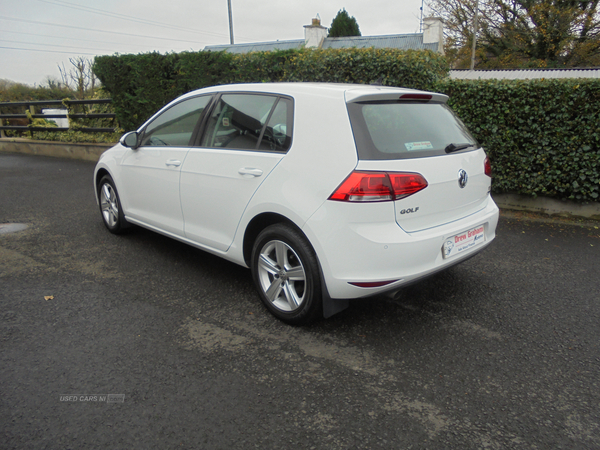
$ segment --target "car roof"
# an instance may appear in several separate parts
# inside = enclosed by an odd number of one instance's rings
[[[386,86],[359,84],[329,83],[299,82],[281,82],[279,83],[258,83],[238,84],[220,85],[208,87],[188,93],[185,97],[190,96],[207,93],[218,92],[243,92],[270,93],[294,96],[298,95],[313,94],[328,95],[333,97],[338,96],[348,102],[353,102],[371,100],[397,100],[400,95],[412,93],[425,94],[432,94],[432,101],[446,102],[448,98],[447,95],[412,89]]]

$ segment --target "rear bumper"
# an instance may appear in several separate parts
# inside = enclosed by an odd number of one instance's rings
[[[395,290],[466,260],[478,253],[489,245],[494,238],[500,212],[490,196],[489,201],[483,210],[454,222],[426,230],[412,233],[405,232],[394,222],[389,221],[389,204],[351,205],[338,202],[326,202],[322,207],[307,223],[304,230],[314,247],[322,267],[323,275],[330,297],[334,299],[348,299],[366,297]],[[485,240],[479,244],[457,255],[444,259],[442,249],[445,242],[451,237],[480,225],[484,226]],[[377,287],[358,287],[349,283],[375,283],[396,280],[391,283]],[[356,216],[357,206],[362,208],[361,215]]]

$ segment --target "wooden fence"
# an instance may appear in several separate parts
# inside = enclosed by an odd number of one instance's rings
[[[25,131],[30,132],[32,137],[34,131],[55,132],[63,132],[71,130],[85,132],[114,133],[116,130],[116,124],[114,128],[104,127],[79,127],[75,128],[65,127],[43,127],[33,126],[32,119],[69,119],[73,120],[84,119],[112,119],[114,124],[116,115],[113,113],[93,113],[79,114],[75,113],[59,114],[40,114],[36,113],[37,109],[43,106],[65,108],[70,108],[71,106],[82,105],[107,104],[112,102],[112,99],[98,99],[94,100],[51,100],[16,102],[0,102],[0,137],[5,137],[4,130]],[[10,113],[3,114],[2,111],[9,109],[13,110],[19,108],[25,108],[31,114],[23,113],[16,114]],[[12,119],[18,119],[18,124],[5,124],[5,121],[9,121]]]

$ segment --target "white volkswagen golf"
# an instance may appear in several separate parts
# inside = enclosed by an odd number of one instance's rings
[[[171,102],[147,121],[139,130],[124,135],[119,144],[102,154],[94,173],[94,186],[103,220],[110,233],[120,233],[132,224],[145,227],[250,268],[259,295],[270,312],[287,323],[301,324],[342,311],[351,299],[397,291],[405,285],[466,260],[487,247],[494,238],[499,212],[490,195],[491,167],[486,154],[446,104],[446,95],[408,89],[376,86],[299,83],[280,83],[216,86],[191,92]]]

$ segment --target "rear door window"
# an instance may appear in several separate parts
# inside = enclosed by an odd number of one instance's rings
[[[471,135],[466,127],[447,105],[440,103],[434,103],[385,101],[378,102],[350,103],[348,107],[360,160],[380,160],[410,158],[433,156],[446,154],[446,148],[451,144],[463,146],[465,151],[478,148],[478,143]]]
[[[292,103],[290,99],[273,95],[253,94],[223,94],[216,104],[208,118],[200,145],[201,147],[271,151],[287,151],[291,144],[291,135]]]

